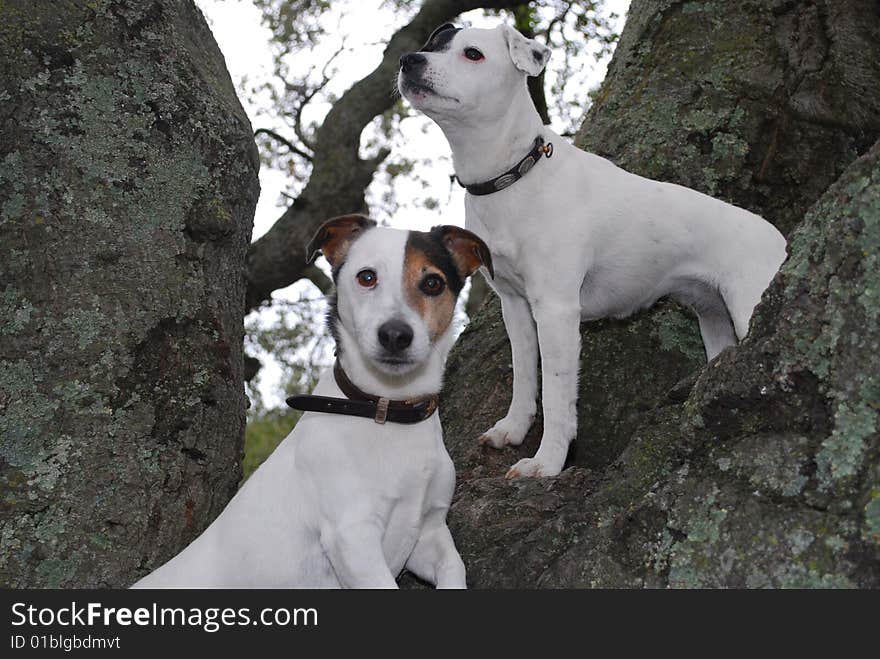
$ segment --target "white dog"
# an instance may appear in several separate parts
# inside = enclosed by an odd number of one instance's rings
[[[500,297],[505,325],[511,342],[514,374],[513,395],[508,413],[480,438],[495,448],[522,443],[536,412],[538,349],[541,357],[544,431],[537,455],[514,464],[507,477],[556,475],[562,470],[570,441],[575,436],[580,321],[624,317],[668,295],[687,304],[696,312],[708,360],[746,335],[752,311],[786,255],[786,240],[773,226],[755,214],[678,185],[653,181],[624,171],[607,160],[573,147],[543,125],[527,91],[526,77],[540,74],[549,58],[549,48],[505,25],[492,30],[460,29],[446,23],[435,31],[422,51],[402,56],[398,84],[401,94],[438,124],[450,143],[457,178],[466,188],[466,226],[488,241],[497,272],[493,286]]]
[[[430,233],[376,228],[374,222],[358,214],[330,220],[321,228],[308,251],[311,257],[320,248],[332,266],[337,293],[328,318],[337,346],[337,367],[322,375],[313,396],[292,397],[288,403],[306,411],[295,428],[233,498],[218,518],[180,554],[134,585],[140,588],[171,587],[396,587],[395,577],[404,568],[439,587],[465,588],[465,570],[445,521],[455,483],[454,467],[444,445],[436,404],[446,358],[455,338],[450,325],[456,300],[466,278],[482,266],[492,269],[488,248],[472,233],[453,226],[434,227]]]

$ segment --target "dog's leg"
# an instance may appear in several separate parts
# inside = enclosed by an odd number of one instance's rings
[[[537,385],[537,368],[538,348],[535,324],[528,301],[498,283],[495,286],[501,300],[504,323],[511,344],[513,368],[513,392],[508,414],[480,437],[479,441],[495,448],[501,448],[506,445],[520,445],[533,422],[536,409]]]
[[[341,585],[345,588],[384,588],[393,589],[398,587],[395,578],[387,564],[382,548],[382,532],[374,523],[360,522],[330,529],[323,529],[320,536],[321,544]]]
[[[732,314],[727,304],[727,300],[722,291],[717,285],[698,279],[694,279],[680,285],[677,291],[672,294],[673,298],[688,306],[696,313],[708,362],[714,359],[722,350],[737,344],[737,337],[732,319]]]
[[[744,286],[743,290],[735,289],[722,293],[737,337],[741,341],[748,333],[750,320],[755,307],[760,301],[763,293],[770,280],[768,279],[766,285],[759,282],[747,282],[748,286]]]
[[[450,531],[444,521],[439,525],[424,528],[414,549],[406,564],[406,568],[421,579],[435,584],[437,588],[458,589],[466,589],[465,566],[454,544]]]
[[[770,285],[786,258],[786,240],[771,227],[767,227],[769,233],[762,247],[766,251],[754,262],[748,264],[742,271],[725,282],[720,291],[739,340],[744,339],[749,330],[750,320],[756,307],[760,303],[764,293]]]
[[[729,315],[723,307],[698,312],[699,325],[708,361],[713,359],[726,348],[737,344],[737,338]]]
[[[545,299],[533,301],[532,307],[537,325],[537,333],[542,362],[542,393],[544,424],[544,432],[539,449],[534,457],[520,460],[507,473],[508,478],[531,476],[554,476],[560,472],[564,464],[570,442],[577,432],[577,417],[578,371],[580,352],[580,307],[563,302]],[[570,299],[578,301],[576,292]]]

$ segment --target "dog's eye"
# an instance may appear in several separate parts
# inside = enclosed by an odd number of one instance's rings
[[[475,48],[469,47],[464,50],[464,54],[466,58],[472,61],[479,61],[485,58],[479,50]]]
[[[432,296],[436,296],[443,292],[445,285],[444,281],[439,275],[432,274],[424,278],[420,284],[420,290],[427,295]]]
[[[375,271],[371,269],[364,269],[357,273],[356,277],[358,282],[362,287],[371,288],[377,284],[377,275]]]

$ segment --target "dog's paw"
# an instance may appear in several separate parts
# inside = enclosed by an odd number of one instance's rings
[[[533,477],[550,477],[558,475],[561,471],[562,465],[550,464],[545,462],[537,456],[533,458],[526,458],[519,461],[510,468],[506,474],[505,478],[509,480],[518,478]]]
[[[478,440],[480,444],[485,444],[497,449],[500,449],[507,445],[514,446],[521,445],[531,425],[533,417],[522,420],[511,419],[509,416],[500,420],[490,429],[480,436]]]

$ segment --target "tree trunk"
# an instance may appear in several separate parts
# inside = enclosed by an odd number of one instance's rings
[[[0,256],[0,481],[4,490],[0,507],[0,585],[7,587],[124,587],[181,549],[221,511],[238,485],[246,406],[242,378],[242,345],[245,290],[244,265],[258,191],[258,160],[249,122],[236,97],[221,54],[203,18],[191,0],[100,0],[88,3],[38,3],[10,0],[0,3]]]
[[[607,77],[576,139],[579,146],[611,159],[621,167],[647,177],[680,183],[761,214],[787,235],[819,196],[839,177],[845,167],[874,143],[880,126],[880,16],[875,0],[754,0],[736,3],[635,0]]]
[[[814,210],[791,245],[791,260],[757,312],[749,339],[705,368],[696,323],[677,306],[667,302],[626,322],[607,321],[584,325],[578,432],[567,470],[559,478],[506,482],[500,478],[507,466],[536,449],[540,422],[520,449],[498,452],[477,447],[475,437],[505,413],[510,394],[510,354],[497,302],[485,305],[452,352],[442,410],[447,443],[459,469],[459,490],[449,519],[474,586],[878,585],[877,473],[867,467],[877,456],[877,408],[869,403],[880,380],[872,355],[878,345],[876,271],[868,255],[877,253],[877,151],[857,164]],[[635,0],[607,78],[575,142],[641,175],[681,183],[758,212],[788,233],[844,169],[880,137],[880,17],[873,2],[684,2]],[[829,273],[840,262],[848,265],[846,285]],[[826,245],[826,237],[842,232],[852,236],[837,246]],[[821,273],[811,272],[812,264],[827,263]]]

